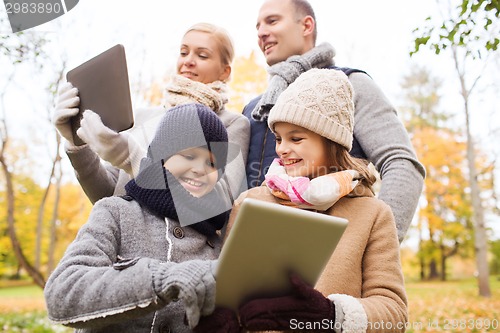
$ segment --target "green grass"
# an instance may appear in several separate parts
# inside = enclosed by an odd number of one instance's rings
[[[69,333],[74,331],[61,325],[54,325],[48,320],[43,297],[43,292],[41,288],[37,286],[23,282],[9,281],[3,281],[0,290],[0,332],[13,333],[17,332],[28,333]]]
[[[0,314],[0,331],[12,333],[16,332],[31,333],[68,333],[73,332],[73,330],[59,325],[52,325],[47,318],[45,311],[32,311],[34,312],[20,313],[14,313]]]
[[[5,288],[0,288],[0,299],[2,298],[15,297],[26,298],[39,297],[43,297],[43,292],[41,288],[37,286],[32,285],[29,285],[25,286],[21,286]]]
[[[410,325],[407,333],[426,332],[469,332],[473,333],[486,332],[500,332],[500,280],[496,277],[490,277],[490,287],[492,294],[491,299],[478,296],[477,280],[473,279],[443,282],[416,282],[408,283],[406,287],[409,301]]]

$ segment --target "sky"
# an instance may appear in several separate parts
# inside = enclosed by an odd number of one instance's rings
[[[235,42],[236,55],[247,55],[254,50],[259,56],[259,60],[264,66],[264,60],[257,46],[257,40],[255,27],[257,14],[262,1],[190,0],[180,2],[144,0],[138,7],[135,1],[103,1],[88,0],[82,1],[78,6],[61,19],[64,23],[68,22],[66,36],[71,35],[77,36],[82,28],[86,30],[86,34],[94,37],[87,40],[84,48],[94,54],[109,47],[116,42],[124,43],[130,58],[134,57],[138,67],[131,67],[132,73],[142,72],[144,77],[172,68],[178,51],[178,45],[185,30],[195,22],[205,21],[217,24],[227,29]],[[411,31],[429,15],[429,10],[433,5],[433,0],[409,1],[386,0],[382,1],[337,1],[313,0],[311,3],[316,12],[319,32],[317,42],[330,42],[337,50],[337,64],[362,68],[380,81],[385,77],[394,77],[405,70],[411,38]],[[388,92],[396,91],[398,79],[386,82]],[[70,58],[77,62],[81,60],[74,57]]]
[[[254,50],[258,61],[265,67],[265,61],[257,46],[256,19],[262,0],[250,1],[218,0],[186,0],[182,1],[160,0],[81,0],[75,8],[55,20],[28,30],[27,33],[41,34],[54,41],[51,51],[53,56],[67,59],[68,70],[116,44],[124,44],[126,52],[131,85],[143,84],[173,71],[178,52],[178,46],[184,32],[192,24],[203,21],[219,25],[228,30],[234,42],[236,56],[247,56]],[[316,13],[318,29],[318,43],[329,42],[336,50],[335,60],[337,65],[357,68],[367,71],[397,107],[402,95],[400,86],[403,76],[409,73],[410,66],[416,63],[429,67],[447,82],[445,89],[449,108],[460,114],[457,82],[454,78],[450,59],[434,57],[427,51],[410,59],[409,54],[414,38],[412,32],[416,27],[421,26],[427,17],[436,15],[436,0],[349,0],[310,0]],[[40,107],[45,103],[42,96],[46,87],[33,77],[31,71],[22,69],[17,72],[6,99],[8,117],[14,129],[13,134],[29,132],[40,125]],[[474,118],[473,131],[478,135],[486,131],[490,123],[500,124],[500,113],[494,112],[499,102],[498,97],[489,97],[476,101],[479,114]],[[0,5],[0,16],[6,17],[4,7]],[[49,124],[44,127],[47,133],[53,129]],[[5,69],[0,68],[0,74],[5,79]],[[6,27],[0,27],[0,33],[7,33]],[[132,96],[134,107],[140,102]],[[49,64],[43,71],[50,74]],[[492,96],[498,96],[498,87]],[[32,121],[20,121],[21,117]],[[488,79],[495,82],[494,76]]]
[[[117,43],[123,44],[126,48],[131,78],[137,75],[144,79],[154,75],[160,75],[173,67],[177,53],[177,49],[183,33],[193,23],[204,21],[217,24],[227,29],[235,42],[236,55],[248,55],[252,50],[258,54],[260,62],[264,65],[264,60],[258,48],[255,25],[257,13],[262,1],[197,0],[175,1],[144,0],[140,2],[127,0],[82,0],[76,7],[62,17],[27,31],[48,35],[59,40],[59,52],[68,54],[68,68],[73,67],[112,46]],[[336,48],[337,52],[336,60],[339,65],[357,67],[366,71],[381,83],[389,95],[396,91],[399,82],[396,78],[404,71],[407,65],[409,49],[411,45],[411,31],[432,12],[433,0],[412,0],[398,1],[394,0],[372,1],[363,0],[353,1],[312,0],[311,3],[316,12],[319,32],[317,42],[328,42]]]
[[[128,0],[82,0],[66,14],[52,21],[25,31],[50,39],[52,58],[65,59],[67,71],[118,43],[125,45],[131,86],[148,85],[152,80],[174,71],[179,44],[186,29],[195,23],[205,21],[222,26],[229,32],[234,42],[236,56],[247,56],[253,51],[257,56],[257,61],[266,68],[265,60],[257,46],[256,19],[262,1],[198,0],[173,1],[145,0],[140,2]],[[336,65],[359,68],[370,74],[392,101],[396,100],[400,94],[399,84],[403,74],[409,70],[409,54],[412,38],[412,30],[431,14],[434,0],[384,0],[380,1],[360,0],[356,1],[310,0],[316,13],[318,29],[318,43],[327,42],[333,45],[336,50]],[[12,123],[13,133],[33,133],[46,122],[46,98],[47,78],[55,76],[55,70],[47,61],[42,78],[36,78],[31,69],[19,68],[6,96],[8,119]],[[143,106],[141,101],[132,93],[132,102],[135,108]],[[0,74],[5,78],[8,67],[3,69],[0,61]],[[54,129],[48,123],[45,129],[47,134]],[[0,15],[6,16],[4,7],[0,5]],[[0,27],[0,33],[11,30],[4,27]],[[28,123],[20,118],[35,120]],[[0,87],[4,86],[0,77]]]
[[[262,1],[198,0],[173,1],[145,0],[140,2],[128,0],[81,0],[76,7],[63,16],[43,25],[27,30],[30,33],[42,34],[55,41],[53,51],[56,56],[66,58],[68,70],[118,43],[125,45],[131,85],[139,85],[172,72],[176,61],[179,43],[185,30],[194,23],[204,21],[217,24],[227,29],[232,37],[235,45],[236,56],[247,56],[254,50],[259,62],[265,67],[265,62],[258,47],[255,27],[257,14]],[[436,15],[436,0],[383,0],[379,1],[363,0],[352,1],[324,0],[310,0],[316,13],[318,28],[318,43],[327,42],[333,45],[336,50],[336,65],[364,69],[379,85],[392,102],[396,104],[401,95],[400,83],[403,75],[408,74],[411,64],[418,63],[436,69],[436,75],[448,78],[453,75],[453,69],[449,60],[431,56],[429,51],[409,58],[413,37],[412,31],[423,23],[427,17]],[[458,90],[458,83],[446,87],[453,103]],[[24,73],[26,80],[20,79],[20,86],[30,86],[30,73]],[[494,112],[492,104],[480,108],[489,116]],[[473,124],[478,132],[483,124]],[[45,87],[33,86],[33,92]],[[0,16],[6,14],[0,5]],[[500,124],[500,114],[495,118]],[[0,32],[7,29],[0,27]]]

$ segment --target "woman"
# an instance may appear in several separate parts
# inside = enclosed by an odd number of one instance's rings
[[[232,42],[226,31],[219,27],[206,23],[197,23],[187,30],[182,39],[176,68],[177,72],[167,88],[166,103],[164,107],[137,111],[135,117],[135,125],[130,131],[117,133],[106,127],[95,112],[86,110],[77,133],[87,144],[80,146],[75,145],[71,134],[70,119],[79,112],[79,103],[78,90],[68,82],[61,87],[53,121],[60,135],[66,139],[66,150],[82,188],[93,203],[104,197],[123,194],[125,185],[137,172],[141,158],[145,156],[145,151],[163,113],[173,106],[189,103],[200,103],[208,106],[221,118],[228,132],[230,148],[228,153],[231,161],[228,165],[226,172],[227,179],[221,183],[230,187],[225,190],[235,197],[244,189],[245,166],[250,132],[249,122],[243,115],[226,110],[227,96],[227,88],[226,83],[231,73],[231,63],[234,57],[234,50]],[[111,164],[101,163],[101,159]]]

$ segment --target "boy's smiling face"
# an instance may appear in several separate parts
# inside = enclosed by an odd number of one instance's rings
[[[164,167],[176,178],[183,187],[195,197],[202,197],[211,191],[217,182],[218,178],[218,172],[215,166],[215,158],[211,152],[208,149],[200,147],[184,149],[183,150],[172,156],[164,163]]]

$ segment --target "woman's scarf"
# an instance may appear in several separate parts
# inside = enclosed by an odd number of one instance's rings
[[[223,199],[214,190],[200,198],[193,197],[177,180],[174,176],[159,163],[155,163],[140,173],[137,178],[130,181],[125,187],[127,194],[134,198],[141,206],[146,208],[154,214],[160,217],[173,219],[179,221],[183,227],[186,225],[207,236],[215,235],[216,231],[221,229],[227,221],[229,213]],[[157,184],[149,184],[149,180],[154,178],[162,171],[165,181],[165,188],[158,189]],[[163,168],[160,172],[159,168]]]
[[[270,109],[274,106],[279,95],[299,76],[312,68],[323,68],[331,66],[334,64],[335,51],[331,45],[327,43],[322,43],[302,55],[295,55],[290,57],[286,60],[275,64],[268,68],[268,72],[271,76],[268,88],[262,96],[252,112],[252,118],[257,121],[265,121],[269,114]]]
[[[225,83],[221,81],[216,81],[206,84],[189,79],[180,75],[175,75],[172,78],[166,89],[167,91],[166,102],[172,107],[177,105],[193,103],[199,103],[207,106],[215,112],[218,113],[222,110],[228,101],[227,92],[227,87]]]

